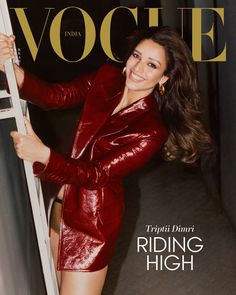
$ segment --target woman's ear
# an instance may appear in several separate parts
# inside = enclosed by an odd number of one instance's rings
[[[163,75],[159,82],[159,84],[164,84],[168,81],[169,77],[164,75],[164,77]]]

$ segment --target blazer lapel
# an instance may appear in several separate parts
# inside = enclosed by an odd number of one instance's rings
[[[119,102],[122,96],[124,83],[124,78],[119,70],[109,65],[104,65],[98,72],[93,85],[89,93],[85,103],[75,139],[72,152],[72,158],[76,159],[80,157],[88,145],[97,133],[105,123],[111,115],[113,111]]]

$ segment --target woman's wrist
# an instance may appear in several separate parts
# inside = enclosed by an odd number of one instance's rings
[[[38,160],[37,161],[45,165],[46,167],[49,161],[50,155],[50,148],[44,145],[43,146],[42,153],[40,153],[40,156]]]
[[[24,69],[19,66],[18,65],[14,63],[14,69],[16,77],[18,87],[21,88],[23,84],[24,78],[25,72],[24,74]]]
[[[18,87],[21,88],[23,84],[24,80],[25,73],[23,68],[22,68],[18,65],[14,63],[13,65],[16,78]],[[2,66],[0,66],[0,71],[5,72],[5,68],[4,65]]]

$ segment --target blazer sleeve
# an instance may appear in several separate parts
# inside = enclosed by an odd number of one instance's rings
[[[67,159],[52,150],[51,151],[50,158],[47,166],[37,162],[33,164],[34,172],[39,178],[63,184],[73,184],[80,185],[88,189],[94,190],[106,185],[111,179],[122,178],[145,164],[161,147],[167,137],[166,132],[155,136],[143,136],[132,143],[119,149],[100,160],[87,162],[73,159]]]
[[[43,81],[32,74],[25,70],[25,74],[23,84],[19,90],[21,98],[38,106],[42,108],[47,110],[54,109],[63,109],[70,108],[78,106],[83,103],[89,90],[90,90],[92,84],[95,76],[95,73],[88,74],[81,77],[72,81],[63,83],[50,83]]]

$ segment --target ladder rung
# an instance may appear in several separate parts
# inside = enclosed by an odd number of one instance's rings
[[[3,119],[5,119],[15,117],[15,113],[13,109],[12,108],[8,108],[6,109],[0,109],[0,120]]]

